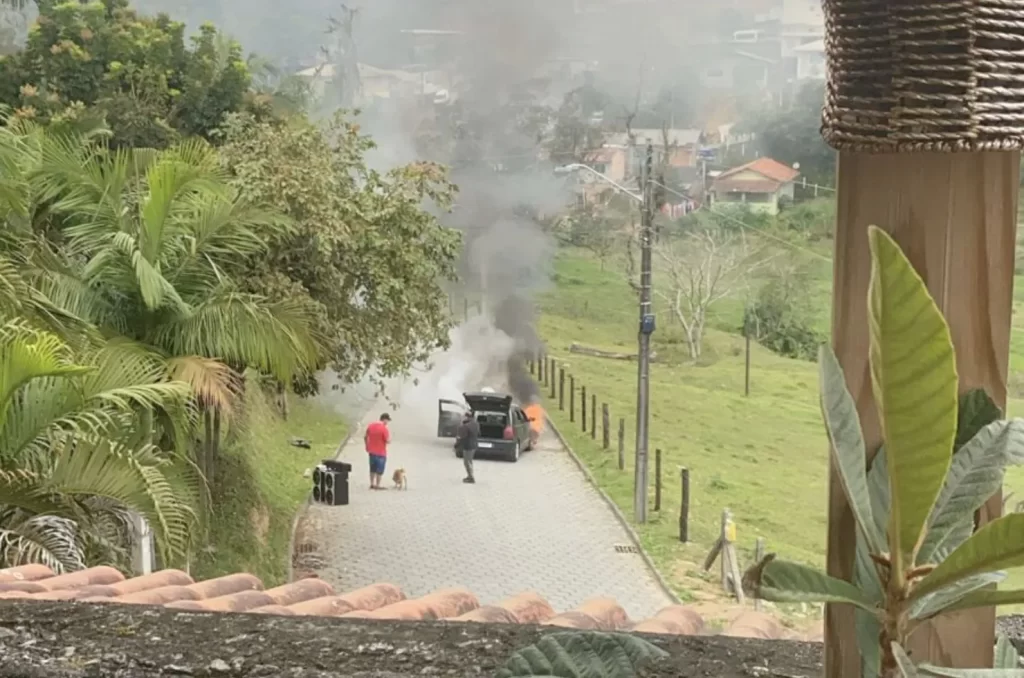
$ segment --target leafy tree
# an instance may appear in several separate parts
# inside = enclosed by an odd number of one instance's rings
[[[34,282],[42,292],[71,312],[95,324],[104,335],[128,338],[164,357],[169,375],[188,384],[205,416],[205,443],[199,456],[200,469],[212,484],[218,451],[221,418],[229,416],[240,372],[247,367],[257,368],[286,383],[295,376],[309,373],[318,361],[321,349],[312,330],[313,319],[307,306],[287,298],[272,300],[243,290],[237,282],[248,271],[247,261],[266,254],[269,241],[291,225],[281,214],[264,208],[228,185],[218,157],[206,143],[196,140],[161,152],[84,146],[57,138],[43,144],[40,164],[33,181],[45,195],[53,196],[52,212],[60,217],[65,256],[59,267]]]
[[[807,290],[814,282],[800,266],[781,266],[774,271],[774,275],[759,289],[755,298],[745,313],[743,329],[760,344],[780,355],[805,360],[814,360],[822,338],[813,326],[811,312],[807,302]]]
[[[251,79],[238,45],[223,38],[212,25],[205,24],[187,47],[183,24],[171,21],[167,16],[140,17],[128,7],[128,0],[107,0],[91,2],[40,0],[38,16],[23,50],[0,59],[0,102],[13,107],[19,117],[43,122],[88,118],[105,119],[113,133],[112,146],[165,148],[184,135],[208,135],[222,124],[225,113],[243,108]]]
[[[165,358],[132,340],[104,338],[96,328],[51,297],[39,283],[62,276],[51,247],[34,236],[32,226],[45,211],[38,176],[42,135],[38,129],[21,135],[17,124],[0,129],[0,214],[5,226],[0,233],[0,567],[40,561],[60,571],[105,562],[128,569],[134,535],[129,518],[131,513],[142,515],[154,529],[157,548],[166,563],[180,562],[192,540],[198,484],[181,454],[192,422],[188,384],[170,381]]]
[[[749,113],[742,126],[754,132],[762,154],[788,165],[798,162],[802,174],[815,183],[828,186],[834,184],[836,153],[820,137],[821,113],[824,100],[824,83],[812,82],[803,86],[786,107],[771,111],[766,114],[757,109]]]
[[[196,485],[183,481],[187,476],[179,457],[160,448],[148,425],[156,414],[179,415],[190,390],[185,383],[168,381],[164,360],[138,345],[115,341],[76,357],[57,336],[36,330],[16,318],[0,325],[0,475],[0,567],[39,561],[59,570],[75,570],[101,561],[130,569],[132,536],[129,512],[139,512],[155,530],[157,546],[165,562],[181,562],[191,541],[190,530],[196,520],[189,501],[196,499]]]
[[[228,124],[222,152],[224,163],[233,170],[236,189],[249,200],[268,203],[292,218],[295,228],[272,235],[268,254],[252,265],[247,289],[275,299],[291,299],[317,311],[317,330],[327,344],[326,362],[346,380],[356,381],[370,371],[378,380],[404,373],[412,364],[426,359],[437,348],[447,346],[451,321],[442,282],[454,279],[460,241],[458,232],[445,228],[422,206],[429,201],[445,209],[451,204],[454,188],[439,165],[419,162],[383,173],[367,169],[363,155],[374,146],[354,122],[339,115],[322,128],[300,119],[285,123],[236,117]]]
[[[871,380],[885,441],[869,459],[856,406],[836,356],[826,346],[821,349],[821,402],[834,460],[857,527],[854,582],[837,579],[803,565],[779,560],[772,553],[744,574],[743,587],[758,598],[787,602],[822,602],[848,604],[856,608],[858,644],[865,676],[916,676],[1023,675],[1014,656],[1008,671],[973,673],[929,666],[913,667],[904,649],[912,632],[943,612],[1022,603],[1024,590],[994,588],[1007,575],[1002,570],[1024,566],[1024,550],[1017,535],[1024,529],[1024,514],[1014,513],[995,519],[975,531],[975,512],[1001,488],[1006,467],[1024,463],[1024,419],[1002,420],[1000,411],[983,391],[973,391],[958,399],[956,360],[948,326],[919,275],[890,236],[876,227],[868,228],[873,263],[868,306]]]
[[[556,235],[562,243],[588,250],[597,257],[603,269],[607,259],[628,236],[624,220],[604,206],[588,203],[587,205],[575,209],[557,221]]]
[[[589,83],[565,93],[561,106],[554,115],[554,124],[548,144],[550,157],[554,163],[561,164],[580,163],[586,160],[587,153],[601,147],[608,131],[603,123],[605,107],[608,103],[607,96]]]

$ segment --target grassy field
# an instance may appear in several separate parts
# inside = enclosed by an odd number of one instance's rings
[[[287,422],[266,402],[257,389],[248,389],[246,422],[236,442],[225,449],[218,471],[218,491],[214,497],[217,513],[212,523],[210,538],[211,547],[199,555],[192,574],[198,578],[208,578],[239,571],[251,572],[261,578],[267,588],[287,582],[290,556],[289,543],[292,522],[298,508],[307,498],[311,481],[303,477],[303,472],[321,459],[332,457],[346,432],[346,425],[342,417],[315,401],[292,398]],[[293,436],[311,440],[312,449],[296,448],[289,443]]]
[[[656,300],[659,325],[652,344],[658,358],[651,370],[651,507],[653,503],[654,448],[663,452],[663,509],[638,529],[643,544],[683,600],[719,591],[714,567],[710,577],[700,572],[701,564],[718,534],[722,508],[733,510],[742,562],[750,563],[756,538],[765,537],[770,552],[823,567],[826,535],[827,447],[817,402],[817,365],[780,357],[756,345],[752,347],[751,397],[744,397],[743,338],[725,330],[740,327],[743,299],[732,299],[718,307],[706,338],[705,353],[697,365],[689,362],[681,332]],[[554,267],[553,286],[542,302],[540,330],[552,356],[567,364],[579,384],[610,406],[612,419],[612,449],[605,451],[588,435],[553,403],[548,406],[556,423],[591,469],[600,484],[626,514],[632,516],[633,458],[635,426],[636,364],[569,353],[572,342],[625,353],[636,353],[636,301],[616,263],[601,263],[581,251],[561,250]],[[690,545],[678,542],[679,468],[690,468],[691,492]],[[825,260],[812,287],[820,316],[815,324],[828,330],[830,263]],[[626,422],[626,471],[618,471],[614,432],[621,416]],[[1014,334],[1011,370],[1024,369],[1024,326]],[[1011,470],[1006,488],[1024,500],[1024,470]],[[1011,399],[1010,414],[1024,414],[1024,402]],[[1017,285],[1018,303],[1024,303],[1024,287]]]

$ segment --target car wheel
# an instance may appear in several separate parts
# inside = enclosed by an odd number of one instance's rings
[[[517,440],[511,453],[508,460],[513,463],[517,462],[519,459],[521,450],[521,446],[518,440]]]

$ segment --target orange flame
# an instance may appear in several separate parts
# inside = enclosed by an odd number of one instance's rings
[[[524,412],[530,420],[531,435],[535,440],[539,438],[545,427],[545,412],[541,405],[535,403],[524,407]]]

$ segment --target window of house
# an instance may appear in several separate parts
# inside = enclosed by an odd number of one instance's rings
[[[766,193],[746,193],[746,202],[751,203],[766,203],[771,201],[772,194]]]
[[[594,163],[590,166],[597,172],[602,173],[606,173],[607,169],[606,163]]]

